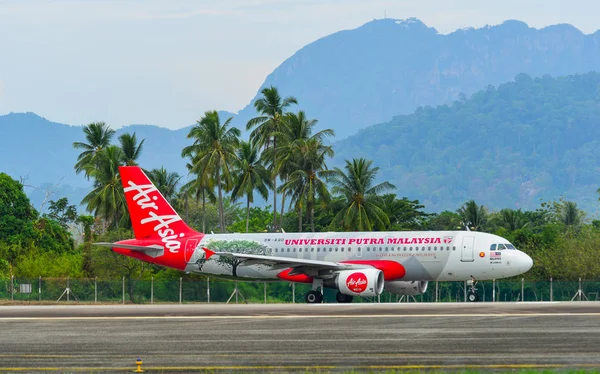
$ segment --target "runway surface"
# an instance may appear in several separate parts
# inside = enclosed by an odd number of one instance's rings
[[[296,304],[266,305],[219,305],[63,306],[0,306],[0,371],[132,371],[135,367],[135,358],[141,357],[145,371],[162,372],[213,370],[217,371],[304,372],[308,370],[326,371],[396,369],[462,369],[579,368],[600,369],[600,302],[575,302],[571,303],[377,304],[304,305]]]

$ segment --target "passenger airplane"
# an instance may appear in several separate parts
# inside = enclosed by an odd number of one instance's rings
[[[532,259],[503,238],[492,234],[466,231],[351,232],[236,234],[204,234],[191,230],[138,166],[119,167],[125,195],[132,222],[135,238],[114,243],[98,243],[112,248],[115,252],[148,262],[188,272],[242,280],[283,281],[307,283],[312,285],[312,290],[306,294],[306,303],[321,303],[323,287],[338,289],[336,300],[341,303],[351,302],[354,296],[372,297],[381,294],[383,290],[400,295],[417,295],[425,293],[429,281],[469,281],[468,301],[475,301],[479,299],[472,281],[504,278],[522,274],[532,267]]]

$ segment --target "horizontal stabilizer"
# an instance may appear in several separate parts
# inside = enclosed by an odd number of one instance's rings
[[[98,243],[93,243],[94,245],[105,246],[113,248],[117,247],[134,251],[141,252],[151,257],[156,257],[164,254],[164,247],[156,244],[147,246],[141,246],[124,244],[116,243],[100,242]]]

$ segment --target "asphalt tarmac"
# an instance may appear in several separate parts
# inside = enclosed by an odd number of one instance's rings
[[[193,372],[205,370],[220,372],[285,372],[365,370],[414,369],[435,370],[552,368],[561,369],[600,369],[600,302],[536,303],[349,304],[329,305],[276,304],[260,305],[194,305],[86,306],[0,306],[0,371],[126,372],[134,370],[136,358],[141,357],[146,372]]]

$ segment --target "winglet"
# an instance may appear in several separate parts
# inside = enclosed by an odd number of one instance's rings
[[[207,261],[211,256],[212,256],[216,253],[215,252],[205,247],[202,247],[202,248],[205,252]]]

